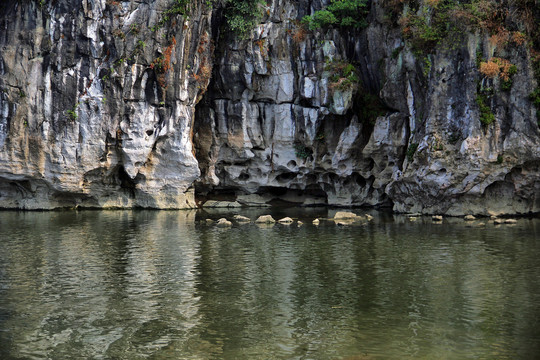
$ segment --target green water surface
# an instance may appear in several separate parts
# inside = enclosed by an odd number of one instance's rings
[[[252,223],[223,229],[203,222],[207,217],[232,219],[234,212],[144,211],[0,212],[0,359],[394,359],[540,359],[540,219],[520,219],[517,224],[496,226],[487,220],[468,223],[460,219],[447,219],[441,224],[434,224],[429,217],[411,221],[407,217],[373,212],[374,218],[369,224],[342,227],[323,220],[318,228],[310,223],[316,217],[329,218],[334,212],[322,209],[281,209],[272,213],[277,218],[287,215],[306,221],[305,226],[258,226]],[[238,212],[253,219],[269,210],[252,210]]]

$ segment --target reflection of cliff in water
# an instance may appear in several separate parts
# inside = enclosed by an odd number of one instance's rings
[[[412,222],[406,217],[387,215],[377,216],[367,225],[342,227],[323,220],[319,227],[311,226],[311,215],[301,218],[307,225],[260,227],[250,224],[223,229],[204,223],[207,216],[232,218],[232,213],[215,213],[135,211],[23,213],[4,212],[0,218],[0,233],[4,250],[0,254],[0,356],[10,358],[34,356],[60,358],[76,353],[89,358],[153,356],[161,358],[255,358],[269,354],[277,358],[370,356],[392,358],[492,356],[496,351],[498,358],[534,357],[539,346],[538,308],[540,269],[538,262],[538,220],[519,219],[516,225],[478,227],[457,219],[434,224],[426,217]],[[260,211],[241,213],[254,219]]]

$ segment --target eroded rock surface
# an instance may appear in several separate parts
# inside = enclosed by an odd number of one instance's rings
[[[209,58],[210,13],[200,1],[192,2],[193,21],[172,20],[157,28],[170,4],[167,0],[129,2],[98,0],[62,1],[9,1],[0,5],[0,50],[0,201],[0,207],[28,209],[66,207],[130,207],[187,208],[195,206],[193,184],[200,173],[193,151],[191,136],[196,102],[204,85],[192,79]]]
[[[270,13],[252,34],[252,38],[244,41],[228,38],[217,49],[218,57],[210,90],[198,109],[195,138],[202,176],[197,185],[198,192],[208,197],[226,191],[233,194],[236,200],[246,205],[279,204],[358,206],[391,206],[395,211],[453,215],[476,214],[527,213],[540,211],[540,141],[535,110],[528,96],[537,85],[531,72],[531,57],[527,48],[521,45],[499,50],[483,33],[468,34],[451,48],[441,47],[423,59],[415,55],[398,27],[389,25],[390,15],[382,2],[371,1],[369,25],[364,31],[322,30],[300,34],[297,19],[324,5],[317,2],[292,2],[281,0],[271,2]],[[480,122],[480,112],[476,101],[480,79],[493,87],[499,85],[479,75],[478,61],[496,55],[505,57],[519,69],[509,90],[496,92],[490,105],[495,115],[495,122],[487,127]],[[332,84],[332,64],[354,63],[360,78],[360,89],[341,89]],[[365,119],[365,106],[378,97],[385,107],[376,119]]]
[[[27,1],[3,2],[0,6],[0,167],[0,208],[47,209],[62,207],[137,207],[178,208],[195,207],[195,190],[200,198],[252,206],[279,204],[393,207],[396,211],[446,215],[524,213],[540,211],[540,140],[536,112],[529,95],[538,85],[534,79],[531,53],[525,45],[497,49],[482,32],[470,33],[451,47],[442,47],[423,58],[417,56],[382,1],[370,1],[367,29],[304,30],[298,20],[327,5],[329,1],[269,0],[263,19],[245,40],[225,30],[222,2],[190,1],[189,17],[165,16],[173,1],[60,0],[51,2]],[[495,116],[493,124],[482,125],[477,100],[479,81],[478,58],[502,55],[518,68],[510,90],[496,92],[489,104]],[[338,68],[351,64],[358,79],[352,86],[345,86]],[[486,86],[497,87],[495,80],[486,80]]]

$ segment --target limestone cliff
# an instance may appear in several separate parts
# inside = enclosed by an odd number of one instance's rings
[[[535,104],[530,95],[536,88],[533,50],[520,40],[503,46],[493,41],[493,33],[472,27],[460,29],[460,36],[447,36],[444,43],[416,42],[414,30],[420,15],[434,21],[439,2],[367,1],[366,27],[350,28],[335,26],[309,29],[299,20],[328,6],[332,1],[269,0],[259,23],[244,37],[229,31],[225,23],[227,2],[197,1],[178,11],[181,1],[21,0],[0,4],[0,78],[0,208],[125,207],[185,208],[195,206],[195,192],[200,199],[234,200],[245,205],[285,204],[393,207],[394,211],[458,214],[528,213],[540,211],[540,143]],[[486,76],[478,64],[514,65],[512,76]]]
[[[85,207],[128,207],[185,208],[194,206],[193,183],[200,174],[193,151],[191,138],[195,105],[208,79],[194,80],[193,75],[210,66],[210,10],[203,1],[191,2],[189,10],[192,16],[184,21],[181,15],[167,20],[171,2],[166,0],[154,1],[59,0],[55,1],[9,1],[1,4],[0,65],[0,207],[32,209],[80,206]]]
[[[535,109],[528,96],[536,87],[529,50],[524,43],[496,47],[487,31],[461,32],[458,37],[421,55],[404,35],[404,29],[391,20],[391,10],[381,1],[371,1],[367,28],[363,30],[324,29],[305,32],[297,20],[324,7],[325,3],[272,1],[268,17],[253,31],[251,40],[238,42],[231,38],[221,43],[211,88],[199,109],[196,127],[198,154],[202,175],[198,189],[209,197],[227,194],[243,204],[255,205],[268,204],[278,200],[305,205],[324,204],[343,206],[392,206],[395,211],[408,212],[441,213],[456,215],[467,213],[489,214],[537,212],[540,208],[539,134]],[[494,122],[486,125],[480,121],[482,115],[477,101],[480,85],[486,88],[498,86],[497,79],[486,78],[479,70],[479,62],[502,55],[519,69],[513,76],[510,89],[490,94],[490,110],[494,112]],[[344,64],[354,64],[360,78],[359,87],[341,87],[346,75],[335,75]],[[424,10],[405,5],[404,13]],[[369,110],[377,110],[378,118],[370,118]]]

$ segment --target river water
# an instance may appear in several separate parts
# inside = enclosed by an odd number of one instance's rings
[[[224,229],[203,223],[206,218],[232,217],[233,212],[153,211],[0,212],[0,359],[431,359],[540,359],[540,219],[520,219],[516,225],[471,224],[459,219],[447,219],[441,224],[434,224],[429,217],[411,221],[407,217],[382,213],[372,213],[375,217],[369,224],[343,227],[324,220],[318,228],[310,223],[313,218],[334,216],[331,210],[319,209],[285,209],[272,211],[275,217],[290,215],[306,222],[305,226],[258,226],[252,223]],[[265,211],[251,210],[240,213],[253,219]]]

